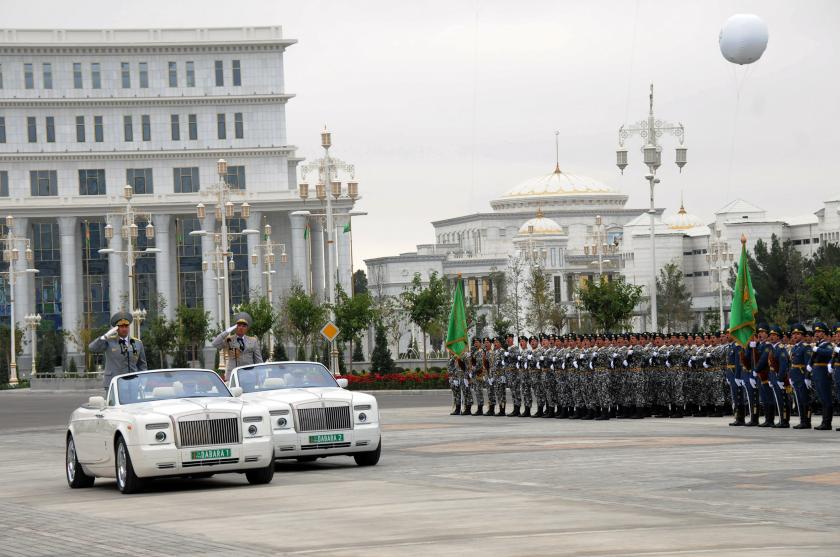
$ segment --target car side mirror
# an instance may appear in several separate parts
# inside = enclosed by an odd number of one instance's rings
[[[347,388],[348,384],[348,379],[344,378],[340,378],[336,380],[339,387],[342,388]]]
[[[93,409],[98,410],[103,410],[106,406],[106,401],[104,397],[100,396],[90,396],[88,402],[88,406]]]
[[[240,387],[232,387],[231,386],[230,391],[233,397],[241,397],[243,393],[243,389]]]

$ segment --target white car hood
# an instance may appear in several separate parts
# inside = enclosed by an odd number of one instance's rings
[[[321,400],[340,401],[350,404],[353,400],[353,393],[339,387],[324,387],[316,388],[295,388],[281,389],[243,394],[243,398],[253,401],[271,401],[282,402],[294,405]]]
[[[121,407],[123,411],[133,414],[147,414],[151,413],[166,414],[172,416],[180,416],[194,413],[200,411],[215,411],[241,413],[243,402],[235,398],[219,397],[201,397],[199,398],[188,398],[152,401],[125,405]]]

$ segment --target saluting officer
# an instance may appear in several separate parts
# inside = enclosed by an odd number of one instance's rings
[[[103,376],[103,387],[107,390],[113,377],[140,371],[144,371],[148,369],[143,346],[141,341],[129,335],[129,327],[133,317],[127,312],[118,312],[111,317],[112,328],[102,336],[92,341],[89,345],[89,350],[94,353],[105,353],[105,366]]]
[[[235,315],[235,324],[223,331],[213,339],[212,344],[216,349],[225,351],[226,359],[226,367],[225,380],[227,381],[232,370],[238,366],[255,364],[263,362],[260,346],[257,338],[253,336],[248,336],[247,333],[252,321],[251,316],[244,311]]]

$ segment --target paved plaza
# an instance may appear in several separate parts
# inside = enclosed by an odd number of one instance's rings
[[[384,427],[382,461],[373,468],[359,468],[346,456],[311,464],[281,463],[272,485],[251,487],[243,477],[224,475],[205,480],[168,480],[156,482],[143,494],[127,496],[119,494],[113,481],[99,480],[92,489],[69,490],[63,475],[64,423],[69,412],[87,394],[2,392],[0,402],[0,555],[142,555],[147,556],[232,555],[548,555],[637,556],[686,555],[837,556],[840,552],[840,433],[728,427],[726,418],[612,420],[605,422],[489,417],[449,417],[447,393],[380,395]]]

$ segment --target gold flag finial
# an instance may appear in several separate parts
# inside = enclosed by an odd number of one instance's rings
[[[740,240],[743,245],[745,245],[747,241],[747,237],[742,233]]]

